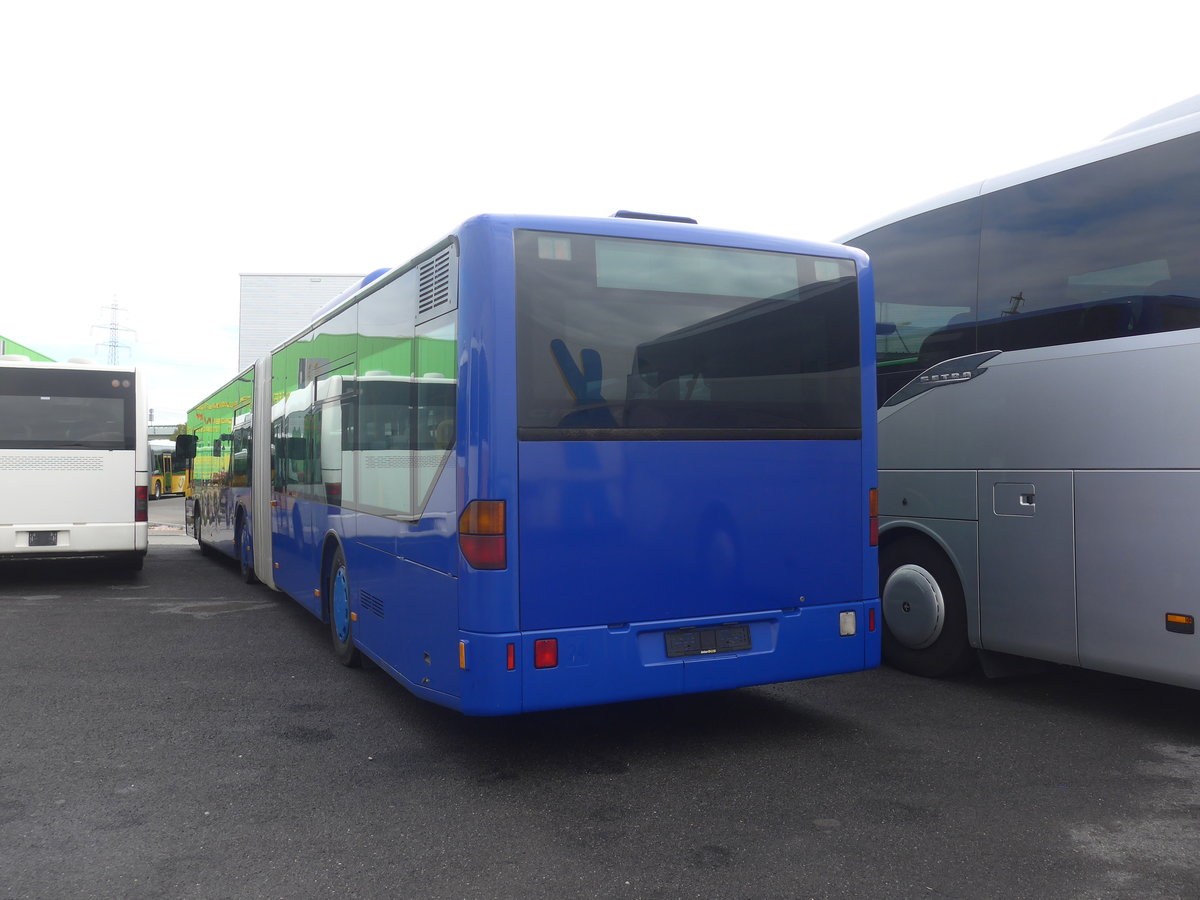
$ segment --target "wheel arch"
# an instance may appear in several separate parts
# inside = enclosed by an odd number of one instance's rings
[[[346,556],[345,547],[340,536],[335,532],[329,530],[324,537],[322,547],[319,574],[322,589],[321,598],[321,621],[329,624],[331,615],[330,608],[330,600],[325,589],[335,553],[340,549],[345,560]]]
[[[879,550],[881,555],[886,548],[906,537],[916,537],[945,556],[956,573],[963,592],[966,611],[968,641],[973,648],[981,648],[979,572],[978,567],[978,522],[966,520],[938,520],[933,524],[916,519],[891,520],[880,525]],[[881,568],[880,579],[885,574]]]

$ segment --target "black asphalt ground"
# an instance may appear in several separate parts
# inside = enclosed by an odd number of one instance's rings
[[[6,567],[0,578],[0,898],[508,898],[607,897],[632,898],[1195,898],[1200,893],[1200,697],[1196,692],[1064,669],[1027,681],[923,681],[891,670],[723,693],[501,719],[470,719],[416,700],[376,667],[347,671],[332,659],[324,627],[286,597],[241,583],[233,566],[207,560],[169,524],[157,526],[147,568],[131,579],[86,566]]]

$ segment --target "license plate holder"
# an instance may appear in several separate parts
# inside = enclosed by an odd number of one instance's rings
[[[57,546],[58,542],[58,531],[30,531],[28,534],[28,546],[32,547],[45,546]]]
[[[663,633],[667,658],[675,658],[712,655],[752,649],[749,624],[733,623],[717,626],[698,628],[683,628]]]

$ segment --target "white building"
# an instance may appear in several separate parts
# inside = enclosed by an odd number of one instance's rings
[[[349,274],[282,274],[242,273],[240,277],[240,297],[238,371],[243,370],[308,324],[315,312],[340,293],[360,280],[364,276]]]

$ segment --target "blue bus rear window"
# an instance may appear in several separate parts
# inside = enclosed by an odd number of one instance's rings
[[[677,243],[520,231],[516,235],[519,430],[520,438],[559,440],[767,439],[788,438],[857,439],[860,435],[860,371],[857,279],[852,260]]]

